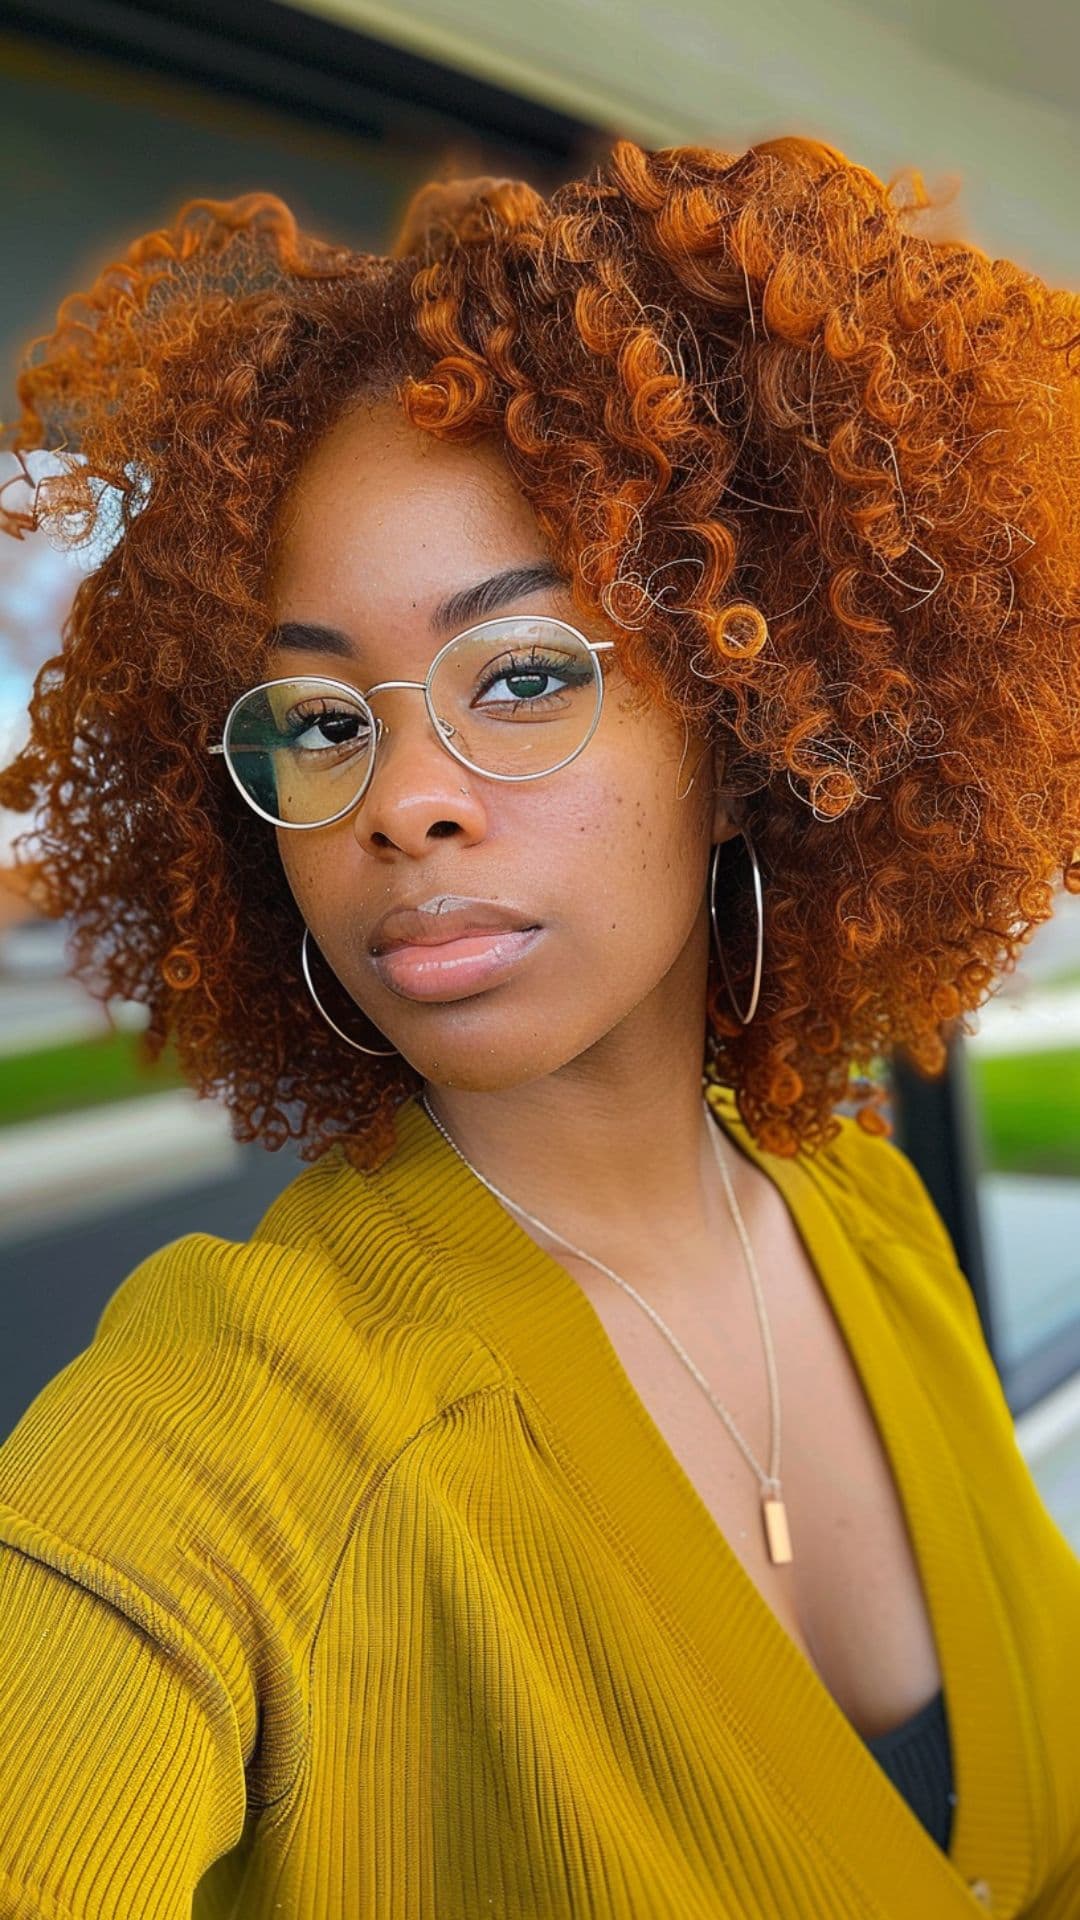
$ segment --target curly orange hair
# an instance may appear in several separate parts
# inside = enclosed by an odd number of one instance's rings
[[[78,589],[59,653],[37,675],[29,745],[0,776],[0,803],[38,813],[39,896],[46,911],[71,917],[76,971],[93,990],[146,1003],[150,1058],[174,1035],[181,1067],[200,1092],[224,1097],[239,1139],[300,1140],[309,1159],[337,1137],[356,1166],[377,1167],[395,1143],[394,1109],[422,1080],[401,1056],[357,1065],[315,1013],[299,973],[300,922],[269,829],[244,807],[208,748],[235,696],[266,671],[265,561],[277,503],[309,446],[361,387],[396,394],[414,426],[446,440],[494,434],[583,615],[616,626],[622,668],[644,694],[724,743],[766,882],[766,970],[757,1018],[743,1029],[711,964],[704,1070],[732,1088],[758,1144],[782,1156],[832,1140],[855,1066],[900,1047],[924,1075],[944,1066],[943,1026],[979,1004],[1064,886],[1080,893],[1079,396],[1071,354],[1080,339],[1080,299],[970,245],[909,232],[910,216],[930,204],[917,173],[910,203],[828,144],[785,136],[731,155],[692,146],[650,152],[622,139],[592,172],[543,198],[526,183],[487,178],[429,185],[413,198],[388,256],[335,248],[304,234],[274,196],[192,202],[61,307],[54,332],[29,351],[13,448],[67,447],[81,456],[43,492],[45,517],[72,543],[107,533],[112,545]],[[729,966],[747,977],[753,912],[734,889]],[[852,1096],[864,1125],[889,1131],[869,1077]]]

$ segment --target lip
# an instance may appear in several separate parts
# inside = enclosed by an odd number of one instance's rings
[[[372,958],[372,963],[382,983],[398,995],[415,1000],[453,1000],[505,978],[543,936],[544,927],[505,928],[475,929],[455,939],[422,943],[396,944]]]
[[[379,956],[395,948],[448,944],[464,936],[499,930],[527,930],[537,924],[527,912],[510,905],[450,894],[440,894],[419,905],[399,905],[388,911],[375,923],[369,942],[369,953]]]

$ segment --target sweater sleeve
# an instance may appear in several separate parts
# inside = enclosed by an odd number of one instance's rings
[[[169,1644],[154,1637],[153,1609],[106,1568],[51,1542],[48,1549],[67,1571],[35,1556],[33,1531],[4,1511],[0,1566],[0,1912],[8,1920],[110,1920],[138,1914],[141,1920],[187,1920],[198,1880],[209,1863],[234,1844],[242,1828],[246,1793],[237,1722],[220,1677],[182,1632]]]
[[[44,1387],[0,1449],[0,1920],[180,1920],[206,1867],[241,1840],[248,1815],[283,1798],[298,1775],[309,1735],[309,1650],[351,1503],[360,1496],[371,1459],[367,1351],[343,1322],[334,1268],[316,1249],[271,1243],[233,1243],[194,1233],[161,1248],[131,1273],[105,1306],[92,1343]]]

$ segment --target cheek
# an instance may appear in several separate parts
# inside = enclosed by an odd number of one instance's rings
[[[694,867],[707,838],[708,795],[689,761],[680,772],[677,758],[664,757],[646,744],[639,755],[623,754],[615,765],[597,769],[597,777],[580,798],[579,821],[587,823],[597,858],[616,860],[619,865],[648,875],[658,883]]]
[[[693,917],[699,893],[698,874],[707,856],[707,817],[698,801],[697,784],[686,799],[676,800],[691,776],[687,772],[677,787],[674,768],[643,759],[635,767],[622,755],[617,763],[586,768],[561,796],[547,798],[531,819],[514,822],[514,835],[526,849],[531,838],[537,853],[531,858],[526,850],[523,865],[532,878],[546,871],[552,900],[563,899],[578,928],[650,942],[653,929],[662,939],[665,925],[675,934],[683,921]]]
[[[314,844],[315,835],[278,830],[276,834],[279,857],[286,880],[304,918],[310,923],[319,903],[328,893],[329,867],[325,851]]]

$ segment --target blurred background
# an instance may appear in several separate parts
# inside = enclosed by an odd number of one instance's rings
[[[591,165],[619,134],[653,146],[697,141],[735,152],[769,135],[802,132],[828,141],[884,179],[914,163],[936,197],[948,191],[950,229],[1067,287],[1080,285],[1076,183],[1080,161],[1080,11],[1058,0],[898,0],[760,0],[751,10],[716,0],[545,0],[420,0],[406,7],[374,0],[170,0],[167,6],[119,0],[8,0],[0,26],[0,147],[5,183],[0,311],[0,415],[12,418],[17,361],[31,338],[51,326],[58,301],[140,233],[171,218],[184,198],[274,190],[322,237],[382,251],[410,192],[431,176],[487,172],[525,176],[544,192]],[[36,919],[13,861],[12,838],[28,821],[0,815],[0,1440],[53,1373],[89,1343],[106,1300],[143,1255],[193,1228],[241,1239],[300,1166],[294,1152],[237,1146],[222,1110],[189,1094],[166,1059],[151,1075],[135,1063],[140,1008],[95,1003],[66,977],[65,927]],[[879,1062],[898,1139],[926,1179],[959,1250],[1027,1457],[1049,1508],[1080,1551],[1080,900],[1063,895],[1017,969],[952,1047],[948,1074],[934,1083]],[[81,564],[37,536],[0,542],[0,762],[19,746],[34,672],[53,649]]]

